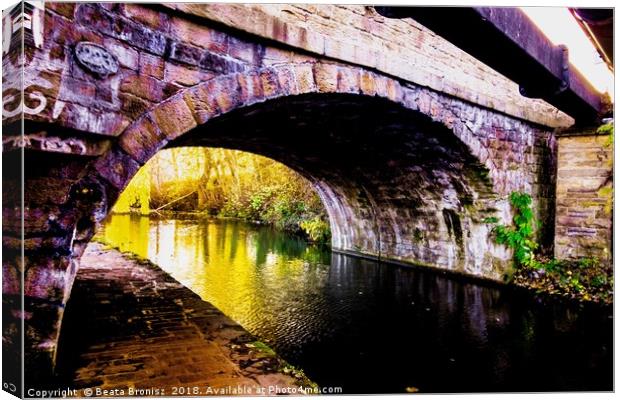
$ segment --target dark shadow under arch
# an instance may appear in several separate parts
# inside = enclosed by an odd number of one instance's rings
[[[166,147],[193,146],[221,147],[251,152],[269,157],[296,170],[312,182],[323,200],[329,215],[333,234],[333,249],[387,259],[430,265],[476,275],[494,275],[489,269],[494,267],[491,254],[486,254],[485,266],[475,260],[481,255],[471,253],[471,242],[487,240],[471,227],[478,223],[483,234],[488,233],[481,221],[497,212],[496,198],[487,170],[470,152],[467,146],[446,127],[424,115],[383,98],[350,94],[315,93],[283,97],[240,108],[214,118],[168,143]],[[448,225],[444,216],[449,211],[451,218]],[[451,229],[456,223],[461,229]]]

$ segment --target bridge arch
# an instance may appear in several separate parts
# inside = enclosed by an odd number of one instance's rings
[[[286,64],[225,74],[180,91],[141,114],[103,152],[86,163],[60,154],[44,153],[45,160],[37,160],[42,169],[51,164],[53,171],[41,171],[40,176],[62,177],[66,182],[45,188],[43,196],[53,195],[55,204],[27,215],[51,237],[27,239],[26,245],[42,250],[28,259],[25,273],[26,301],[33,303],[32,324],[27,322],[27,359],[35,365],[53,364],[63,311],[83,252],[96,229],[138,169],[160,149],[176,146],[211,146],[250,151],[280,161],[310,179],[325,204],[332,229],[334,250],[396,262],[422,265],[501,281],[509,266],[510,253],[503,247],[495,245],[484,219],[493,215],[508,223],[511,215],[505,196],[515,189],[530,192],[539,172],[509,166],[528,163],[526,149],[531,149],[546,136],[543,129],[420,86],[405,83],[358,67],[314,60],[307,63]],[[28,183],[51,185],[44,178]],[[27,192],[36,197],[36,188]]]
[[[162,148],[174,146],[201,146],[224,147],[261,154],[282,162],[306,176],[313,184],[326,207],[333,233],[332,246],[336,250],[401,262],[421,264],[494,279],[501,279],[507,254],[488,240],[489,227],[481,221],[486,217],[506,214],[505,202],[499,198],[493,182],[494,163],[480,141],[454,113],[454,105],[421,87],[403,85],[399,81],[356,67],[321,62],[312,64],[289,64],[223,75],[184,90],[160,103],[140,117],[120,135],[118,143],[94,163],[86,178],[105,182],[105,202],[108,209],[140,166]],[[86,216],[76,236],[87,241],[97,223],[106,213],[99,211],[93,218]]]

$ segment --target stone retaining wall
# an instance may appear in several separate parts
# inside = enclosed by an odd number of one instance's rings
[[[596,258],[608,263],[612,258],[613,239],[612,213],[613,209],[613,144],[609,135],[600,135],[590,132],[583,133],[573,132],[558,137],[558,166],[556,196],[555,257],[562,259]]]

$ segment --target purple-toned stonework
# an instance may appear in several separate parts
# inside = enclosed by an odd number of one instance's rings
[[[3,55],[4,167],[18,164],[24,148],[23,227],[21,223],[21,177],[8,170],[3,179],[3,292],[9,317],[4,336],[15,335],[21,317],[25,318],[26,362],[45,375],[53,368],[62,317],[83,252],[97,227],[138,169],[160,149],[177,146],[216,146],[248,151],[268,156],[295,169],[313,183],[329,214],[334,250],[393,261],[423,265],[499,281],[511,268],[512,252],[495,243],[485,219],[494,217],[509,225],[513,216],[507,198],[513,190],[530,193],[537,219],[542,222],[538,239],[547,249],[585,235],[590,254],[610,258],[611,216],[601,213],[595,228],[581,221],[576,230],[562,213],[561,225],[555,227],[557,147],[554,130],[572,124],[571,118],[544,102],[520,97],[516,85],[413,21],[387,20],[365,6],[176,4],[152,5],[107,3],[48,3],[33,22],[41,29],[41,39],[26,40],[23,59],[13,50]],[[12,84],[24,67],[24,99]],[[21,313],[20,277],[23,270],[25,313]],[[25,135],[20,136],[21,117],[25,119]]]

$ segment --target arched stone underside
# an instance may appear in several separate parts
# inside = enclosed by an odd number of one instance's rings
[[[223,75],[180,91],[142,114],[116,138],[104,146],[82,141],[86,155],[26,151],[25,275],[26,362],[35,365],[53,364],[62,315],[79,263],[79,258],[95,230],[138,169],[160,149],[173,146],[211,146],[232,148],[261,154],[288,165],[310,179],[323,200],[330,219],[334,249],[360,255],[429,266],[500,281],[508,270],[510,253],[493,243],[485,217],[494,216],[509,224],[511,214],[505,197],[513,190],[532,192],[540,218],[547,220],[551,203],[542,188],[550,178],[545,174],[550,134],[529,124],[465,102],[458,99],[358,68],[331,63],[310,63],[290,64]],[[19,298],[19,255],[4,263],[5,293]],[[62,135],[67,128],[44,126],[48,134]],[[5,186],[4,196],[14,195],[10,184]],[[20,210],[2,210],[10,214]]]
[[[235,148],[265,155],[282,162],[303,173],[314,183],[327,208],[332,227],[334,249],[412,263],[428,265],[476,276],[500,280],[506,271],[507,253],[489,242],[489,227],[481,221],[487,216],[497,216],[509,223],[510,213],[505,197],[514,190],[533,192],[544,179],[544,170],[534,157],[536,148],[547,148],[549,136],[530,125],[418,86],[408,84],[362,69],[333,63],[289,64],[224,75],[182,91],[157,106],[129,127],[119,138],[119,148],[111,151],[94,164],[98,174],[121,191],[136,168],[163,146],[201,145]],[[124,170],[126,156],[137,162]],[[111,164],[119,165],[116,169],[107,168]]]
[[[231,148],[264,155],[281,162],[301,173],[313,183],[327,210],[333,233],[332,248],[340,251],[436,267],[501,280],[505,253],[496,249],[488,240],[488,230],[482,220],[486,217],[498,215],[502,204],[492,186],[488,171],[446,127],[421,114],[380,98],[347,94],[305,94],[272,100],[229,112],[195,128],[165,146],[203,146]]]

